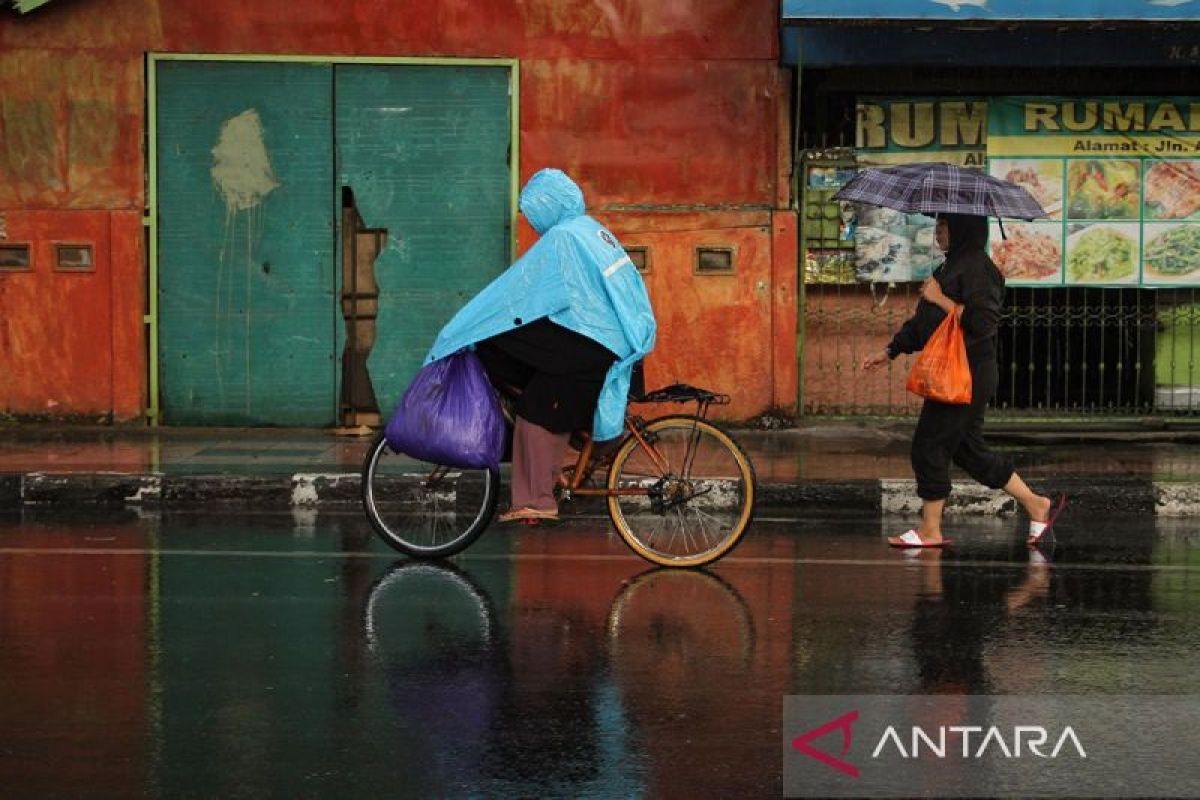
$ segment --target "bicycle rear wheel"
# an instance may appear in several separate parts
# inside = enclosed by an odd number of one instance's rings
[[[647,489],[648,495],[615,495],[608,498],[608,512],[620,536],[632,550],[653,563],[671,567],[695,567],[713,562],[728,553],[741,540],[753,517],[756,482],[753,466],[739,445],[720,428],[695,416],[670,416],[650,421],[641,432],[652,449],[648,450],[634,435],[627,438],[615,456],[607,478],[609,490]]]
[[[381,433],[371,445],[365,460],[362,475],[362,493],[364,508],[373,528],[385,542],[398,551],[417,558],[445,557],[460,552],[472,543],[490,523],[496,507],[499,493],[499,474],[489,469],[460,469],[431,464],[413,459],[398,453],[389,447]]]

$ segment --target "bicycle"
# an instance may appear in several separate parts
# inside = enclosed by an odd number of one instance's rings
[[[739,543],[753,519],[757,481],[752,463],[735,439],[705,418],[711,406],[728,404],[729,397],[681,383],[630,398],[630,403],[696,403],[695,414],[669,414],[648,420],[627,413],[624,432],[617,446],[599,454],[589,435],[577,431],[571,442],[580,451],[574,466],[564,469],[561,500],[569,501],[576,497],[605,497],[609,518],[622,539],[636,554],[655,564],[670,567],[699,567],[723,557]],[[415,558],[440,558],[457,554],[474,542],[492,522],[499,496],[500,478],[498,471],[487,469],[462,469],[417,462],[392,450],[381,433],[368,450],[362,473],[363,504],[373,529],[393,548]],[[607,469],[605,483],[599,486],[592,476],[601,469]]]

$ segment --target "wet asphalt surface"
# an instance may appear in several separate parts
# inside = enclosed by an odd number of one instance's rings
[[[600,517],[548,529],[492,530],[451,565],[407,562],[374,540],[360,515],[295,512],[252,515],[39,515],[0,517],[0,779],[6,797],[781,797],[781,700],[789,694],[1200,694],[1200,524],[1117,514],[1091,518],[1077,511],[1066,518],[1045,560],[1030,557],[1015,517],[948,519],[949,549],[906,554],[886,548],[882,537],[910,527],[911,517],[759,520],[739,549],[708,571],[657,571],[628,552]]]

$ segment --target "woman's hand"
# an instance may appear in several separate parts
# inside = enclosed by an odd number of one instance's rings
[[[949,298],[944,293],[938,281],[935,278],[931,277],[926,279],[919,290],[922,298],[939,307],[948,314],[956,308],[956,304]]]
[[[889,355],[886,349],[884,349],[867,356],[861,363],[861,369],[864,371],[872,371],[886,364],[890,359]]]

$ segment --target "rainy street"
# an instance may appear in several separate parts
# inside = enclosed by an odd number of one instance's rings
[[[548,529],[492,530],[453,563],[412,562],[386,550],[356,513],[46,515],[30,512],[0,521],[0,672],[0,779],[10,796],[117,797],[773,797],[781,796],[782,698],[798,694],[1196,694],[1200,689],[1194,662],[1200,639],[1200,537],[1186,520],[1072,514],[1044,558],[1030,557],[1014,517],[950,517],[955,544],[945,551],[900,553],[881,542],[908,518],[759,519],[739,549],[708,571],[654,570],[630,553],[599,516]]]

